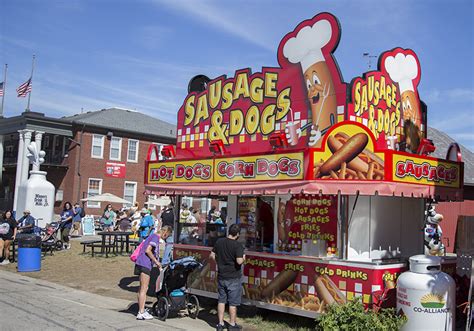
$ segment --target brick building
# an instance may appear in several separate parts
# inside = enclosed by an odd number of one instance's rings
[[[0,194],[0,209],[12,208],[14,199],[16,170],[19,163],[18,159],[19,131],[28,132],[31,137],[39,138],[42,149],[46,152],[45,162],[40,169],[48,172],[47,179],[54,184],[56,190],[55,213],[59,213],[64,202],[69,201],[73,203],[89,195],[104,193],[111,193],[132,202],[138,201],[142,207],[148,197],[144,197],[144,160],[151,144],[161,145],[174,144],[176,135],[175,126],[158,119],[130,110],[111,108],[60,118],[50,118],[41,113],[25,112],[18,116],[7,118],[0,118],[0,142],[2,146],[3,158],[0,152],[0,160],[3,160]],[[105,205],[98,203],[85,203],[86,213],[100,216]],[[118,209],[123,205],[113,205]]]

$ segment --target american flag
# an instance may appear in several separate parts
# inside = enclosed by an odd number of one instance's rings
[[[1,82],[0,85],[0,96],[3,96],[4,92],[4,82]]]
[[[17,88],[18,97],[26,97],[26,95],[30,92],[31,92],[32,87],[31,80],[31,76],[28,80]]]

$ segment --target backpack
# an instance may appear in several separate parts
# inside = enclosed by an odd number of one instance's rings
[[[86,214],[85,213],[85,212],[84,208],[81,208],[80,215],[81,218],[84,218]]]

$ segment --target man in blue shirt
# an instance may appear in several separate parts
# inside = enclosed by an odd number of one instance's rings
[[[83,208],[80,207],[79,203],[75,203],[73,210],[74,215],[73,218],[73,230],[71,233],[71,235],[76,232],[77,232],[77,235],[80,235],[82,215],[83,215]]]
[[[148,209],[144,208],[141,211],[141,213],[142,219],[139,226],[139,237],[140,235],[139,241],[141,242],[145,239],[151,234],[153,230],[154,222],[153,218],[149,213]]]
[[[25,210],[22,217],[18,220],[18,232],[22,234],[33,234],[35,225],[36,224],[35,219],[32,215],[31,217],[31,213],[29,210]]]

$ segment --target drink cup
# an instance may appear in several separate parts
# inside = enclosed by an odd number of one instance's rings
[[[300,121],[294,121],[296,122],[291,122],[287,123],[286,127],[288,128],[289,136],[289,141],[288,141],[291,146],[293,146],[297,145],[298,141],[298,135],[297,131],[301,126],[301,125]]]

